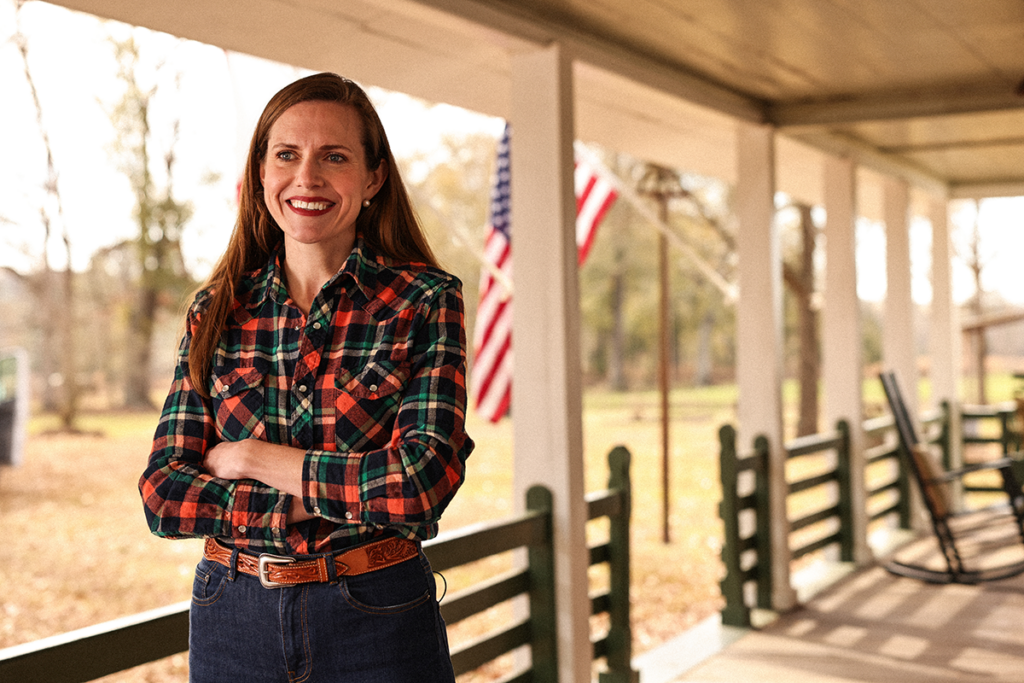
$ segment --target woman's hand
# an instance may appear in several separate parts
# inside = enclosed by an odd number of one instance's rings
[[[250,444],[266,443],[252,438],[235,442],[220,442],[207,452],[203,463],[206,470],[212,475],[219,478],[231,480],[236,480],[248,478],[256,478],[249,475],[246,463],[249,457],[249,451],[258,449],[258,445],[250,450]]]
[[[255,439],[246,439],[238,442],[221,442],[206,452],[204,467],[213,476],[229,480],[254,479],[294,496],[288,514],[288,524],[314,518],[302,506],[302,474],[305,457],[305,450],[270,443]]]

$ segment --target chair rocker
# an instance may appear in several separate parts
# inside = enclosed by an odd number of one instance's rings
[[[908,471],[912,472],[928,511],[942,559],[928,567],[923,561],[902,561],[892,557],[885,566],[891,573],[934,583],[951,583],[970,584],[1012,577],[1024,573],[1024,495],[1020,482],[1014,473],[1014,460],[1008,456],[994,461],[968,465],[955,470],[946,471],[928,444],[919,443],[895,376],[891,371],[879,374],[896,426],[903,460]],[[950,485],[968,474],[992,469],[999,472],[1008,503],[979,510],[956,511]],[[976,552],[976,557],[972,557],[972,567],[968,568],[965,558],[967,547]],[[1000,536],[991,531],[1001,525],[1007,532]]]

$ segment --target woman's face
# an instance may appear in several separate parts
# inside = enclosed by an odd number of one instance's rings
[[[386,178],[387,166],[383,161],[375,172],[367,168],[362,139],[362,122],[353,107],[325,101],[307,101],[295,105],[286,110],[270,128],[266,155],[260,166],[260,176],[264,191],[264,200],[271,214],[284,233],[286,252],[301,245],[317,246],[343,258],[351,251],[355,236],[355,223],[365,199],[372,199]]]

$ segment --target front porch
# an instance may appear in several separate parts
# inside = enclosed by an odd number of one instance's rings
[[[1024,660],[1024,576],[980,585],[935,585],[891,575],[880,566],[871,566],[848,576],[804,604],[759,630],[727,627],[711,619],[634,664],[641,672],[641,683],[657,683],[757,681],[761,683],[931,683],[968,680],[1019,681]]]

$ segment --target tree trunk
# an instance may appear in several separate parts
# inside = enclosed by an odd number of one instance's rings
[[[799,339],[800,357],[799,366],[800,404],[797,434],[801,436],[818,433],[818,380],[820,372],[820,359],[817,314],[814,308],[813,298],[815,281],[814,272],[815,230],[809,206],[799,205],[802,243],[801,261],[799,274],[800,288],[796,293],[799,310]]]
[[[715,320],[713,312],[709,309],[705,312],[700,321],[698,331],[697,359],[695,371],[695,383],[700,386],[710,386],[713,382],[712,372],[713,366],[713,359],[712,344]]]
[[[158,300],[158,290],[152,286],[146,286],[140,293],[139,299],[131,318],[132,322],[129,334],[131,340],[128,351],[131,362],[127,370],[125,392],[125,406],[132,409],[153,409],[153,403],[150,397],[150,370],[152,351],[152,343]]]

